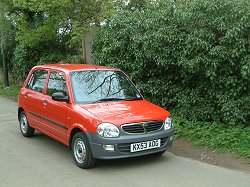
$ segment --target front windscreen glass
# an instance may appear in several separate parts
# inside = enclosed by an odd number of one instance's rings
[[[138,100],[142,99],[140,95],[126,75],[120,71],[104,70],[91,70],[87,71],[79,71],[71,72],[71,79],[73,90],[75,101],[77,103],[94,103],[110,101],[129,100]]]

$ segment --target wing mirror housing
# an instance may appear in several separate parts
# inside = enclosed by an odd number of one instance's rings
[[[57,93],[53,93],[52,96],[52,100],[64,102],[69,103],[69,96],[65,96],[62,92],[55,92]]]

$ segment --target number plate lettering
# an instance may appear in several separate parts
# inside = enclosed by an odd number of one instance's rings
[[[156,148],[160,147],[160,139],[156,139],[158,140],[154,140],[143,142],[135,143],[130,145],[130,150],[131,152],[135,152],[145,150]]]

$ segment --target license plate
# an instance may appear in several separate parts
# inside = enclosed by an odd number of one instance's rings
[[[154,140],[143,142],[135,143],[130,145],[130,152],[136,152],[146,150],[160,147],[160,139],[156,139],[158,140]]]

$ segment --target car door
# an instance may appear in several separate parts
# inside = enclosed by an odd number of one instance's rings
[[[41,110],[43,105],[43,101],[42,99],[45,86],[46,79],[48,74],[48,71],[46,70],[35,70],[30,77],[26,87],[23,93],[22,92],[24,99],[25,112],[28,118],[29,122],[31,126],[36,126],[41,128],[42,125],[40,115],[41,117]]]
[[[66,123],[67,119],[67,108],[69,104],[65,102],[56,101],[52,100],[52,94],[58,92],[62,92],[65,96],[68,95],[66,84],[65,74],[61,72],[54,71],[50,72],[47,88],[46,93],[44,97],[42,112],[43,113],[46,131],[47,131],[61,140],[66,141],[66,135],[68,128]]]

